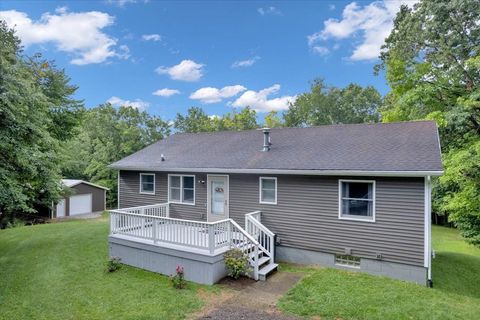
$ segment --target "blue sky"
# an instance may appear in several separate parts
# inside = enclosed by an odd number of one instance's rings
[[[241,108],[249,105],[258,110],[260,119],[269,110],[284,110],[297,95],[307,91],[311,80],[321,76],[329,85],[344,86],[351,82],[375,86],[383,95],[388,89],[383,76],[373,76],[373,70],[381,43],[391,28],[391,20],[401,4],[397,1],[356,2],[348,1],[212,2],[111,0],[106,1],[2,1],[0,5],[0,18],[18,30],[18,34],[25,44],[27,53],[41,52],[49,59],[54,59],[59,67],[64,68],[74,84],[79,86],[77,98],[84,99],[87,108],[109,101],[115,104],[127,103],[167,119],[172,119],[177,112],[184,113],[190,106],[201,106],[209,115],[220,115],[234,108]]]

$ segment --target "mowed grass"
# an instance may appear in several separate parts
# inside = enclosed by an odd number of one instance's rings
[[[462,240],[457,230],[434,226],[432,232],[433,247],[436,252],[436,257],[433,261],[433,274],[434,288],[430,289],[411,283],[359,273],[327,268],[305,268],[286,265],[283,270],[303,272],[307,274],[303,280],[280,300],[279,307],[285,312],[307,317],[326,319],[480,319],[480,249],[473,247]]]
[[[28,227],[0,230],[0,319],[181,319],[187,314],[201,307],[203,303],[196,293],[201,288],[209,288],[189,283],[186,290],[177,290],[172,288],[168,277],[153,273],[125,266],[115,273],[104,273],[108,252],[108,244],[107,240],[108,228],[107,219],[80,221],[73,221]]]

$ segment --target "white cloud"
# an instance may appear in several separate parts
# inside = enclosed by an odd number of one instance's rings
[[[272,86],[264,89],[257,92],[252,90],[249,90],[245,92],[237,99],[232,103],[232,106],[239,107],[250,107],[255,110],[259,112],[268,112],[274,110],[284,110],[288,109],[291,103],[295,102],[297,96],[283,96],[278,98],[268,99],[269,96],[273,94],[277,94],[280,89],[280,84],[276,84]]]
[[[107,0],[106,2],[109,4],[115,5],[120,7],[124,7],[127,4],[133,4],[139,2],[136,0]],[[142,1],[145,3],[146,3],[149,1],[147,0]]]
[[[33,44],[53,43],[58,50],[72,54],[73,58],[71,61],[72,64],[82,65],[105,62],[108,58],[114,57],[125,59],[125,52],[128,47],[124,46],[119,53],[116,49],[117,41],[118,40],[101,31],[106,27],[111,26],[114,22],[114,17],[106,13],[97,11],[83,12],[67,12],[67,7],[61,7],[56,10],[56,14],[44,13],[39,20],[34,21],[25,13],[14,10],[0,11],[0,19],[5,20],[8,26],[13,27],[22,41],[22,44],[27,47]]]
[[[168,74],[172,80],[177,80],[191,82],[198,81],[203,75],[203,67],[206,65],[197,63],[191,60],[183,60],[177,65],[171,67],[167,67],[161,66],[156,69],[157,74]]]
[[[263,16],[268,15],[280,15],[282,14],[280,10],[273,6],[268,6],[270,7],[264,7],[266,8],[261,7],[257,9],[257,12],[261,15]]]
[[[200,100],[201,102],[206,104],[219,102],[226,98],[230,98],[246,90],[246,88],[240,85],[235,85],[233,86],[227,86],[220,89],[212,87],[208,87],[202,88],[194,92],[190,95],[190,99],[196,100]]]
[[[146,41],[153,41],[158,42],[156,41],[161,41],[162,38],[161,35],[157,34],[144,34],[146,35],[142,35],[142,39]]]
[[[114,106],[127,106],[143,111],[149,106],[149,103],[144,101],[140,99],[137,99],[133,101],[121,99],[121,98],[114,96],[113,96],[105,102],[109,103]]]
[[[335,8],[335,4],[330,4],[329,6],[329,10],[331,10],[331,11],[335,10],[336,6]]]
[[[175,89],[164,88],[162,89],[157,90],[151,94],[163,97],[169,97],[180,93],[180,91]]]
[[[233,68],[249,67],[256,63],[260,58],[259,56],[254,56],[254,57],[250,59],[244,60],[235,61],[231,66]]]
[[[330,53],[330,51],[327,47],[321,46],[313,46],[312,49],[313,52],[321,56],[324,56]]]
[[[346,5],[343,11],[341,20],[332,18],[325,21],[323,30],[308,36],[308,44],[312,47],[317,43],[331,39],[336,39],[338,40],[361,36],[362,41],[356,45],[350,57],[353,60],[368,60],[375,59],[379,56],[381,48],[384,42],[385,38],[389,35],[393,25],[393,20],[402,4],[406,4],[413,5],[414,1],[403,0],[399,1],[375,1],[362,7],[355,2]]]

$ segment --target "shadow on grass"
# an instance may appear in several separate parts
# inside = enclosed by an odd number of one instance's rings
[[[475,298],[480,298],[480,257],[465,254],[449,252],[439,252],[433,261],[432,274],[435,289],[455,294],[467,296]]]

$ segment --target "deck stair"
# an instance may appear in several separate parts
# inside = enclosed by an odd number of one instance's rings
[[[253,278],[257,280],[265,281],[269,275],[277,270],[278,264],[274,262],[275,234],[261,223],[261,211],[256,211],[245,215],[245,229],[249,235],[251,235],[257,242],[258,251],[249,252],[249,258],[250,264],[254,269],[253,274]]]

